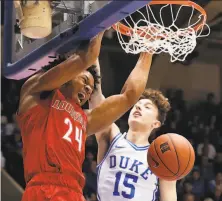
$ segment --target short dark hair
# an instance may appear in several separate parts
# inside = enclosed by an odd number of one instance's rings
[[[161,91],[152,89],[149,88],[144,91],[140,99],[147,99],[151,100],[154,105],[158,108],[158,119],[161,123],[163,125],[166,119],[167,114],[171,108],[170,104],[167,98],[163,95]]]
[[[99,75],[98,74],[96,70],[96,65],[94,65],[90,66],[87,70],[92,75],[94,79],[94,90],[98,89],[97,88],[97,86],[100,82],[101,76]],[[56,66],[60,64],[66,60],[67,58],[64,56],[59,56],[59,58],[54,60],[53,62],[49,62],[49,64],[41,68],[45,71],[47,71]]]
[[[97,88],[97,85],[100,84],[101,77],[96,70],[97,65],[96,67],[96,65],[94,65],[90,66],[87,70],[90,74],[91,72],[92,77],[93,75],[94,81],[94,90],[98,89]]]

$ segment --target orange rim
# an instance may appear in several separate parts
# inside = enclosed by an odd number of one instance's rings
[[[192,7],[192,6],[201,13],[202,13],[203,17],[203,19],[197,25],[192,28],[196,31],[197,31],[203,27],[206,22],[206,18],[207,16],[206,12],[202,7],[197,4],[193,2],[188,0],[189,1],[162,1],[154,0],[147,4],[148,5],[166,4],[177,5],[183,5]],[[132,34],[133,29],[125,25],[120,22],[118,22],[112,26],[114,29],[122,34],[128,36],[131,32]],[[141,34],[142,31],[140,30],[138,30],[138,34]],[[118,28],[117,30],[117,26],[118,24]],[[142,35],[143,37],[143,34]]]

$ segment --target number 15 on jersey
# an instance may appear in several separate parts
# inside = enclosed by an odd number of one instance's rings
[[[116,178],[114,187],[113,196],[123,196],[125,198],[130,199],[134,198],[135,194],[135,188],[134,184],[136,184],[138,180],[138,176],[133,175],[126,173],[124,177],[124,175],[121,171],[120,171],[116,173]],[[123,186],[126,190],[126,191],[124,190],[120,192],[119,189],[119,185]],[[124,178],[123,183],[124,184],[120,184],[121,179],[122,177]]]

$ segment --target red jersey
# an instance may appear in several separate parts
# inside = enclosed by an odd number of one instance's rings
[[[66,99],[59,90],[56,90],[51,100],[45,104],[35,106],[25,113],[18,116],[18,122],[21,129],[23,144],[23,154],[25,177],[26,182],[29,182],[36,175],[43,173],[60,173],[60,175],[65,175],[73,181],[78,189],[82,189],[84,185],[84,177],[82,171],[82,165],[85,155],[85,149],[86,131],[87,117],[81,107],[80,107],[71,100]],[[65,179],[61,179],[61,182],[65,183]],[[65,184],[65,186],[69,186],[69,184]],[[38,180],[38,182],[42,182]]]

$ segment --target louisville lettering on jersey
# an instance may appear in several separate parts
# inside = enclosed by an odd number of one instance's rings
[[[137,174],[137,175],[141,177],[145,180],[147,180],[149,176],[153,174],[149,167],[148,168],[144,168],[144,166],[143,162],[141,162],[135,159],[131,159],[130,157],[122,156],[110,155],[109,160],[110,158],[110,161],[109,168],[126,169]]]
[[[61,111],[61,110],[65,111],[70,114],[71,118],[80,123],[81,124],[83,129],[86,130],[86,123],[83,118],[81,114],[82,113],[80,113],[76,111],[75,110],[72,104],[66,101],[56,100],[55,100],[52,105],[52,107],[56,109]]]

